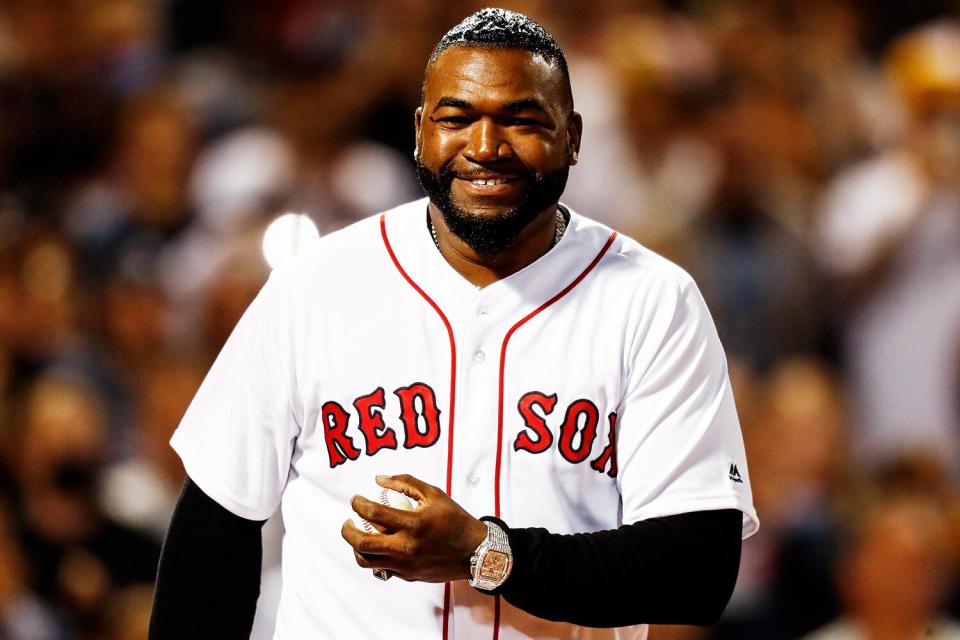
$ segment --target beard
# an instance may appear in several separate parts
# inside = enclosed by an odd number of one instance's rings
[[[496,255],[512,247],[523,230],[549,207],[557,203],[566,186],[569,170],[568,166],[541,177],[531,172],[519,177],[526,180],[526,187],[517,205],[498,215],[480,215],[466,211],[453,201],[451,191],[456,174],[448,164],[435,174],[418,160],[416,162],[418,179],[431,202],[438,208],[449,230],[478,254],[484,256]]]

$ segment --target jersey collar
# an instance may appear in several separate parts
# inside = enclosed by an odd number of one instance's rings
[[[434,244],[425,220],[428,198],[423,198],[385,212],[385,226],[388,239],[402,267],[419,286],[444,309],[452,313],[482,302],[486,307],[494,306],[507,313],[534,309],[559,291],[586,266],[609,236],[610,230],[581,216],[570,210],[570,221],[561,240],[542,256],[516,273],[480,289],[461,276],[443,257]]]

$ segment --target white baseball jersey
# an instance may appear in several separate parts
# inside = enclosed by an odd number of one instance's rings
[[[236,327],[171,440],[189,474],[202,490],[236,515],[265,520],[280,505],[286,528],[283,552],[283,584],[275,639],[424,639],[615,638],[645,638],[647,628],[591,629],[541,620],[460,582],[445,585],[379,581],[355,563],[352,551],[339,534],[352,495],[373,491],[375,474],[409,473],[441,488],[474,516],[498,515],[513,527],[540,526],[557,533],[598,531],[648,518],[701,510],[740,509],[745,537],[757,529],[742,441],[720,343],[698,290],[686,272],[610,229],[573,212],[564,237],[547,254],[515,274],[479,290],[452,269],[434,246],[426,224],[426,198],[397,208],[324,237],[314,251],[275,271]]]

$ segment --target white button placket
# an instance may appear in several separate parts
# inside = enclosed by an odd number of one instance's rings
[[[488,299],[490,291],[480,291],[475,302],[462,316],[462,332],[458,339],[458,348],[464,354],[458,367],[457,394],[457,412],[453,472],[454,498],[469,512],[477,517],[492,514],[494,509],[492,480],[496,443],[496,409],[498,386],[498,376],[494,355],[499,346],[496,334],[496,325]]]

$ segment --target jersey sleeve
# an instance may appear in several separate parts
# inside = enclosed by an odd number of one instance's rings
[[[656,301],[656,309],[638,332],[627,362],[626,386],[618,419],[617,452],[620,469],[618,483],[622,498],[624,523],[694,511],[737,509],[743,513],[743,537],[752,536],[759,524],[754,510],[742,436],[727,373],[726,359],[706,304],[691,279],[675,287],[668,287]]]
[[[234,514],[252,520],[265,520],[275,511],[287,480],[293,448],[299,431],[299,421],[292,408],[293,349],[291,333],[282,326],[286,315],[283,286],[278,277],[273,274],[241,318],[209,371],[171,440],[171,445],[181,458],[188,475],[205,493]]]

